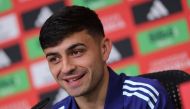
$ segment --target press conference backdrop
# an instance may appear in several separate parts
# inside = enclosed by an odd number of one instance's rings
[[[190,73],[190,36],[189,32],[190,20],[190,0],[64,0],[66,1],[58,0],[0,0],[0,109],[30,109],[35,104],[45,97],[50,96],[53,98],[49,104],[49,106],[63,98],[67,95],[64,90],[61,90],[52,77],[49,70],[44,56],[39,44],[38,39],[40,28],[46,19],[55,12],[66,5],[76,4],[77,5],[81,5],[89,7],[97,12],[103,24],[106,35],[108,37],[113,41],[113,48],[108,62],[118,73],[123,72],[131,76],[163,70],[174,69],[180,69]],[[181,98],[184,109],[190,109],[190,83],[187,83],[180,86]]]

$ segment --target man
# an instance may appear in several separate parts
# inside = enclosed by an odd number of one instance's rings
[[[53,106],[53,109],[169,109],[168,105],[168,101],[166,92],[160,84],[156,80],[152,80],[138,77],[128,77],[123,74],[117,76],[112,69],[107,66],[106,62],[108,59],[111,49],[112,45],[110,40],[104,35],[103,26],[95,12],[87,8],[79,6],[65,6],[62,11],[58,12],[53,15],[46,21],[41,30],[39,39],[42,48],[46,56],[52,74],[55,79],[60,86],[65,89],[70,96],[59,102]]]

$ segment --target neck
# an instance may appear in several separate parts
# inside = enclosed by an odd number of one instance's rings
[[[107,67],[106,70],[103,76],[103,78],[98,85],[98,86],[93,89],[94,90],[84,96],[76,97],[75,98],[76,101],[79,107],[79,109],[104,109],[104,106],[107,92],[109,77],[109,73]]]

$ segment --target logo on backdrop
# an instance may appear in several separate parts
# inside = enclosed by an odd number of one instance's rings
[[[132,56],[134,54],[133,49],[131,44],[131,40],[128,38],[121,40],[113,43],[113,45],[110,56],[108,60],[108,63],[110,63],[118,61],[124,59],[122,58],[126,58]]]
[[[22,59],[22,57],[20,49],[18,44],[14,45],[10,47],[6,48],[0,50],[0,61],[1,59],[0,64],[0,69],[7,67],[14,63],[20,62]]]
[[[29,30],[35,28],[41,27],[43,24],[47,19],[48,18],[56,11],[62,8],[63,6],[64,8],[64,4],[63,1],[60,1],[53,4],[50,4],[50,5],[35,9],[28,12],[22,14],[22,18],[24,26],[25,31],[26,30]]]
[[[150,9],[147,15],[147,19],[150,20],[152,20],[157,19],[162,17],[167,16],[169,15],[169,11],[167,9],[162,3],[162,2],[158,0],[154,0],[156,1],[153,1],[153,4]]]
[[[9,66],[11,63],[11,61],[7,55],[4,51],[5,50],[0,50],[0,61],[1,59],[0,64],[0,68],[3,68]]]
[[[123,29],[125,29],[127,26],[125,19],[118,13],[114,13],[109,15],[108,15],[101,18],[105,32],[106,33],[110,33]]]
[[[138,41],[140,50],[142,54],[145,54],[153,52],[161,49],[161,48],[165,49],[164,48],[177,45],[178,44],[183,43],[187,41],[189,41],[189,35],[187,25],[187,23],[185,19],[181,19],[181,20],[176,21],[168,24],[162,25],[158,27],[148,30],[144,31],[145,32],[140,32],[137,36]]]
[[[153,0],[154,1],[145,2],[145,3],[133,6],[132,11],[133,11],[134,19],[136,24],[140,24],[146,22],[151,21],[165,17],[176,13],[182,11],[181,0]]]

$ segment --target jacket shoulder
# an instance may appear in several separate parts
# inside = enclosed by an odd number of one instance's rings
[[[67,97],[62,100],[58,102],[54,105],[53,105],[52,109],[68,109],[69,106],[71,102],[72,97],[70,96]]]
[[[127,98],[127,100],[125,102],[125,106],[132,106],[132,108],[144,107],[144,109],[148,108],[153,109],[157,109],[159,108],[157,107],[162,107],[158,109],[165,109],[166,109],[168,100],[167,93],[163,86],[161,85],[159,81],[155,79],[151,79],[140,77],[129,77],[122,75],[121,75],[123,79],[123,89],[122,93],[125,98]]]

